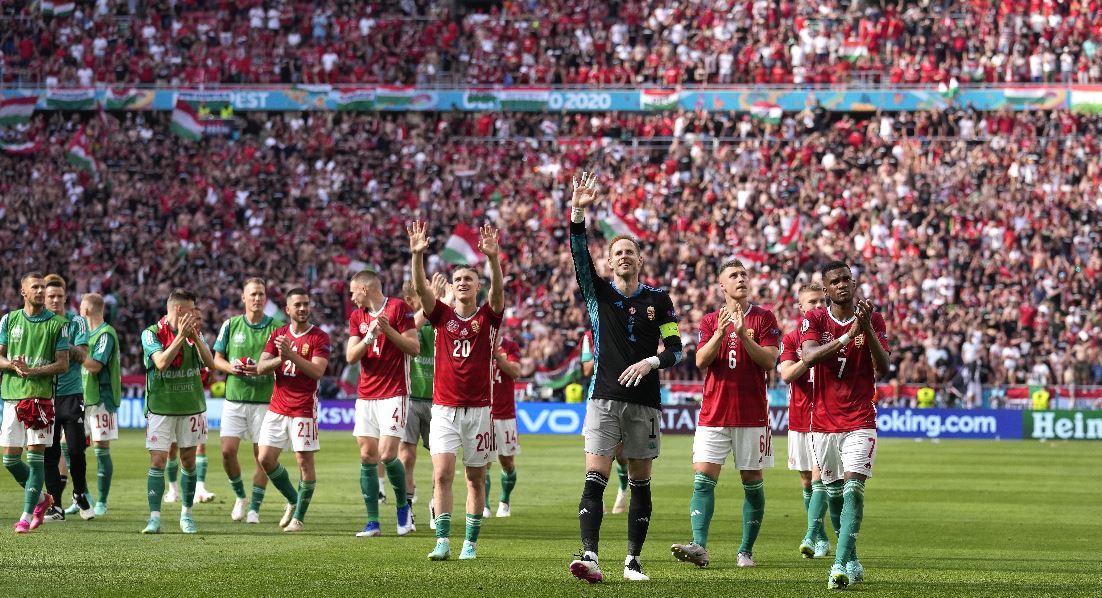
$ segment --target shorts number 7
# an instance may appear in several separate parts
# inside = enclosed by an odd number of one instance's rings
[[[870,459],[871,459],[875,451],[876,439],[872,438],[869,439],[870,446],[869,455],[865,458]]]

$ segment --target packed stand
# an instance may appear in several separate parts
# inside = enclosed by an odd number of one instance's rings
[[[429,220],[437,254],[457,223],[495,222],[502,228],[507,301],[506,330],[518,337],[537,366],[557,366],[579,342],[585,317],[568,251],[565,209],[570,173],[599,167],[607,206],[643,232],[648,283],[671,286],[688,356],[669,378],[700,379],[693,360],[697,323],[719,303],[712,282],[718,262],[737,254],[755,271],[755,301],[772,306],[786,329],[796,325],[795,292],[830,258],[848,258],[860,272],[860,294],[875,299],[887,319],[894,349],[892,379],[899,383],[951,384],[964,396],[975,382],[1100,384],[1102,323],[1102,168],[1098,134],[1102,120],[1059,112],[942,112],[883,114],[861,121],[815,109],[788,115],[778,127],[722,114],[451,114],[249,113],[238,138],[184,142],[169,133],[165,113],[121,113],[107,117],[38,113],[25,135],[49,139],[49,158],[0,155],[0,244],[7,248],[0,301],[5,310],[19,305],[17,277],[26,269],[62,270],[80,292],[107,292],[113,323],[129,339],[159,316],[170,288],[181,285],[200,291],[210,331],[237,309],[240,282],[256,274],[270,279],[276,304],[282,291],[306,282],[316,293],[316,316],[341,346],[350,305],[346,281],[364,263],[382,269],[386,289],[395,294],[409,269],[404,224],[415,217]],[[86,119],[93,153],[101,163],[99,184],[67,163],[62,147]],[[140,345],[125,341],[125,370],[140,371]],[[795,248],[777,247],[798,218]],[[603,268],[601,236],[594,231],[591,249]],[[336,356],[331,372],[338,375],[344,366]],[[447,267],[433,256],[429,270]]]
[[[397,2],[306,2],[246,0],[83,0],[71,16],[47,16],[30,0],[3,2],[0,32],[0,81],[86,87],[94,85],[333,84],[471,84],[612,86],[702,84],[934,84],[955,79],[962,83],[1088,83],[1101,81],[1102,12],[1097,3],[1044,0],[878,2],[723,0],[714,2],[559,0],[503,3],[501,11],[463,14],[453,12],[451,3],[408,0]]]

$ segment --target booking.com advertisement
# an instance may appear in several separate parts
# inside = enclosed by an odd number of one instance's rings
[[[1061,411],[980,410],[882,408],[877,411],[877,432],[882,437],[945,439],[1102,439],[1102,414]],[[585,403],[517,402],[517,430],[522,434],[542,434],[581,435],[585,414]],[[319,430],[352,431],[354,424],[355,402],[348,400],[324,400],[319,405]],[[690,434],[695,433],[699,404],[663,406],[660,421],[662,432],[669,434]],[[145,428],[144,400],[138,396],[122,399],[118,414],[119,428]],[[788,432],[788,409],[783,407],[770,407],[769,422],[775,436]],[[219,428],[223,403],[222,399],[208,399],[208,426],[213,430]]]

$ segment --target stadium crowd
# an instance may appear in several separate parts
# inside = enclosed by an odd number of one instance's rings
[[[81,0],[71,16],[47,16],[33,0],[3,2],[0,32],[0,80],[86,87],[96,84],[195,85],[256,83],[311,84],[350,83],[403,84],[458,83],[628,85],[729,84],[937,83],[955,78],[963,84],[992,82],[1083,83],[1102,81],[1099,51],[1102,17],[1097,1],[1013,0],[986,2],[971,0],[874,1],[812,0],[807,2],[734,0],[671,2],[667,0],[550,0],[508,1],[489,12],[456,13],[448,3],[413,0],[394,2],[300,2],[276,0]]]
[[[315,291],[315,316],[342,347],[347,328],[349,276],[366,264],[381,269],[387,292],[396,294],[410,267],[403,225],[415,217],[429,220],[437,254],[457,223],[496,222],[502,229],[507,303],[505,328],[539,366],[556,367],[578,343],[585,318],[567,249],[566,207],[570,172],[599,168],[606,206],[639,231],[644,243],[646,281],[671,288],[689,357],[668,377],[699,380],[692,355],[699,318],[718,305],[713,268],[726,257],[739,254],[755,273],[754,301],[773,306],[784,328],[796,327],[795,293],[828,259],[847,258],[860,273],[860,293],[875,300],[887,319],[894,349],[892,379],[902,383],[937,383],[965,392],[971,382],[1102,384],[1102,221],[1101,120],[1059,112],[941,112],[882,114],[860,119],[813,108],[770,125],[727,114],[643,114],[245,113],[237,138],[185,142],[168,132],[167,113],[36,114],[25,136],[49,140],[47,154],[27,157],[0,154],[0,244],[3,248],[0,308],[19,306],[18,276],[28,269],[62,270],[78,291],[107,293],[111,321],[122,333],[124,370],[141,372],[138,331],[161,316],[170,288],[186,285],[200,293],[208,333],[239,309],[240,284],[257,273],[272,281],[273,301],[282,305],[281,292],[304,283]],[[92,153],[100,162],[98,182],[66,162],[63,146],[83,121],[87,122]],[[600,234],[592,234],[592,252],[603,256]],[[340,374],[344,359],[335,353],[330,373]],[[447,266],[433,256],[429,270]]]

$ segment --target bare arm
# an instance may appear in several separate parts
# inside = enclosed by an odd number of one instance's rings
[[[493,355],[498,368],[506,375],[514,379],[522,378],[523,366],[518,362],[510,361],[505,353],[498,352]]]
[[[93,358],[89,356],[83,360],[82,365],[89,373],[93,374],[97,374],[101,371],[104,366],[103,364]]]
[[[197,334],[194,343],[198,351],[200,359],[205,366],[211,367],[214,363],[214,358],[210,349],[205,340],[201,335]]]
[[[13,370],[12,362],[7,358],[6,351],[6,345],[0,345],[0,370]]]
[[[504,308],[503,274],[500,262],[500,248],[498,244],[498,230],[488,224],[480,228],[480,237],[479,248],[487,258],[491,271],[490,289],[488,301],[491,308],[495,313],[502,313]]]
[[[230,375],[237,375],[237,371],[228,361],[223,353],[219,352],[214,352],[214,359],[211,367],[215,370]]]
[[[28,369],[25,377],[46,377],[55,376],[63,374],[68,370],[69,364],[69,350],[55,351],[55,361],[48,365]]]
[[[88,346],[86,345],[75,345],[71,346],[68,352],[70,362],[82,363],[87,356],[88,352]]]
[[[316,357],[308,360],[295,352],[291,352],[288,356],[288,360],[295,364],[298,370],[313,380],[318,380],[324,375],[328,362],[328,358]]]
[[[426,279],[423,260],[423,253],[428,247],[427,234],[426,230],[427,226],[424,222],[414,221],[407,229],[410,241],[411,257],[411,275],[415,290],[419,297],[426,319],[432,314],[435,308],[436,298]]]
[[[778,369],[781,377],[787,384],[799,379],[809,371],[810,367],[802,359],[797,361],[785,361],[780,363]]]
[[[875,373],[877,377],[883,377],[888,373],[890,366],[888,353],[879,340],[878,336],[871,322],[872,304],[866,301],[863,305],[863,309],[858,317],[858,321],[864,334],[868,340],[867,344],[873,357]]]
[[[283,359],[277,355],[274,356],[266,352],[262,354],[257,366],[257,371],[258,375],[266,375],[274,373],[277,368],[283,363]]]
[[[390,328],[386,333],[388,339],[393,343],[404,353],[410,356],[417,356],[420,352],[420,341],[417,328],[412,328],[399,334],[394,328]]]
[[[355,363],[362,359],[370,348],[371,344],[375,338],[371,336],[364,337],[350,336],[346,343],[346,362],[350,364]]]
[[[594,360],[582,361],[582,370],[583,376],[588,377],[593,374],[594,366]]]

